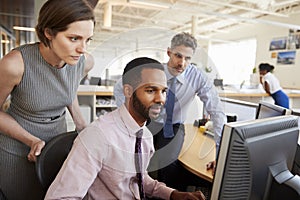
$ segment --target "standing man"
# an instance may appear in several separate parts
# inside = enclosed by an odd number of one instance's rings
[[[205,109],[210,115],[213,125],[217,150],[218,151],[222,131],[226,118],[222,108],[218,93],[212,82],[201,69],[197,68],[190,63],[191,59],[195,52],[197,47],[197,41],[191,34],[182,32],[174,36],[171,41],[171,46],[166,50],[170,60],[164,66],[164,70],[166,74],[167,78],[169,90],[166,104],[166,108],[160,115],[150,110],[152,120],[148,126],[154,136],[154,144],[156,151],[150,163],[149,172],[158,168],[157,175],[158,180],[164,182],[169,186],[180,190],[184,190],[182,182],[184,178],[181,175],[184,169],[177,159],[183,145],[185,132],[183,124],[188,115],[187,111],[193,100],[197,95],[204,104]],[[118,106],[124,97],[121,91],[121,83],[120,81],[115,85],[114,93]],[[207,169],[215,169],[216,162],[214,161],[207,164]],[[167,116],[170,110],[174,112]],[[168,95],[174,93],[173,97]],[[168,127],[168,122],[172,125]]]
[[[206,199],[200,191],[196,192],[180,192],[168,187],[164,184],[152,179],[148,174],[146,169],[154,151],[152,134],[145,125],[146,122],[149,118],[149,113],[150,107],[158,113],[165,102],[167,89],[166,78],[163,67],[158,61],[145,57],[141,57],[133,60],[126,65],[122,78],[123,82],[123,90],[125,97],[125,103],[118,109],[100,117],[91,124],[80,133],[75,141],[70,153],[57,176],[48,191],[45,198],[46,200],[75,199],[82,199],[86,196],[87,199],[120,199],[124,200],[135,199],[146,199],[146,197],[156,197],[162,199],[183,200],[181,199],[198,200]]]

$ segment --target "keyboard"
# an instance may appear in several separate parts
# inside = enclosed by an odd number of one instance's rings
[[[205,133],[204,134],[209,136],[214,137],[214,133],[208,130],[207,130],[203,132]]]
[[[188,186],[187,188],[187,192],[191,192],[200,191],[204,194],[206,200],[209,200],[211,196],[211,192],[212,188],[209,186]]]

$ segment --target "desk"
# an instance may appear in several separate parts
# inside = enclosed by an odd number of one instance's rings
[[[219,91],[219,95],[220,97],[224,97],[234,99],[251,102],[256,103],[257,103],[261,100],[270,102],[274,102],[273,98],[271,96],[264,92],[254,92],[255,90],[253,92],[249,92],[252,90],[250,89],[249,88],[248,92],[241,92],[226,90],[227,89]],[[284,89],[284,92],[288,95],[290,103],[290,107],[294,109],[296,108],[300,108],[300,90],[294,90]]]
[[[185,140],[180,154],[178,159],[183,165],[187,169],[191,172],[200,177],[210,182],[213,180],[212,170],[206,170],[206,164],[215,159],[216,152],[214,139],[210,136],[207,136],[202,133],[198,127],[195,127],[191,124],[185,124]]]

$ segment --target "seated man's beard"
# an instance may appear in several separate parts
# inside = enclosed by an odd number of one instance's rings
[[[149,109],[147,108],[146,107],[140,100],[137,96],[135,91],[133,94],[133,105],[135,109],[139,112],[139,114],[147,120],[149,120],[150,119],[149,114]]]

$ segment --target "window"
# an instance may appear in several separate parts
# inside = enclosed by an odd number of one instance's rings
[[[246,39],[248,40],[243,40],[235,42],[222,44],[212,44],[209,48],[208,52],[209,56],[212,60],[218,70],[219,78],[223,79],[223,83],[228,84],[240,84],[244,81],[249,82],[250,76],[252,70],[255,66],[256,52],[256,39]]]

